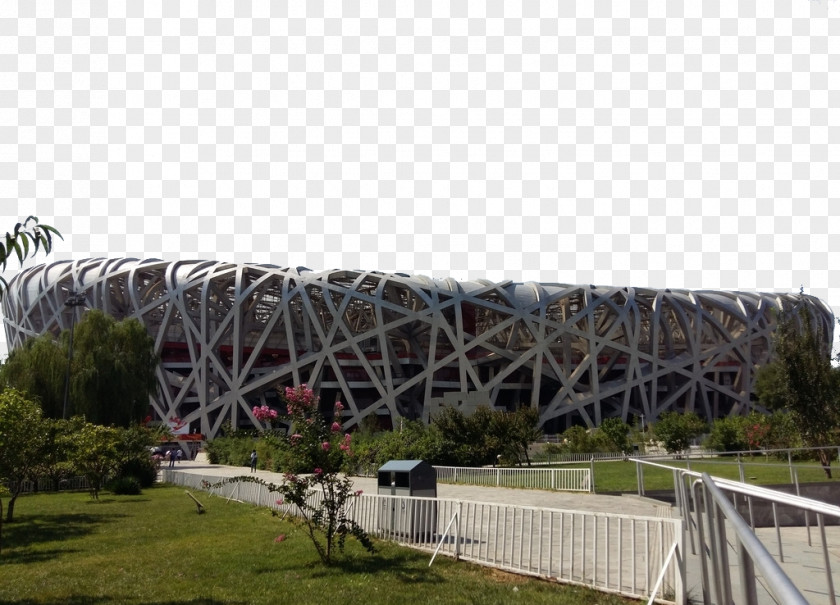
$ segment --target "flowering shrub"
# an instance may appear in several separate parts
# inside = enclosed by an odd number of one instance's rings
[[[761,449],[769,436],[770,432],[770,426],[766,421],[751,423],[745,427],[745,436],[750,449]]]
[[[255,406],[252,408],[252,412],[257,420],[261,422],[266,422],[268,428],[270,428],[271,422],[277,418],[279,412],[265,405],[260,406]]]
[[[331,565],[334,548],[343,549],[347,535],[356,538],[368,551],[373,552],[373,546],[365,531],[347,516],[347,506],[350,499],[358,496],[362,492],[352,492],[352,482],[340,473],[343,464],[350,453],[351,434],[342,434],[340,411],[344,408],[341,403],[335,403],[333,420],[328,424],[319,412],[317,396],[305,384],[294,388],[288,386],[281,394],[294,431],[289,440],[292,458],[299,473],[286,472],[283,484],[274,487],[282,496],[284,502],[295,506],[303,519],[311,539],[323,563]],[[323,496],[319,502],[311,496],[320,491]]]

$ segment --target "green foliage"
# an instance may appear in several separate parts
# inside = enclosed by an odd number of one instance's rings
[[[150,447],[159,443],[158,434],[153,430],[141,425],[134,425],[127,428],[118,429],[119,441],[117,459],[116,478],[129,477],[136,479],[141,487],[147,488],[153,485],[157,477],[157,468],[150,455]]]
[[[491,452],[499,452],[501,456],[501,462],[505,464],[521,464],[524,460],[530,467],[531,463],[529,452],[530,445],[542,438],[542,432],[537,428],[539,423],[539,414],[538,410],[529,406],[524,406],[513,412],[496,411],[491,413],[489,426],[488,445]]]
[[[759,370],[756,380],[756,393],[761,403],[771,409],[788,411],[804,443],[809,446],[833,445],[837,438],[837,428],[840,423],[840,370],[831,366],[830,347],[823,333],[814,327],[809,313],[804,308],[797,314],[788,313],[780,315],[774,337],[774,361]],[[825,469],[826,475],[830,478],[830,457],[822,449],[819,458]]]
[[[48,477],[52,480],[53,488],[57,490],[61,480],[70,477],[74,471],[74,466],[72,461],[73,443],[74,436],[83,423],[83,419],[77,418],[66,420],[50,418],[45,418],[46,436],[44,444],[37,458],[34,474],[40,477]]]
[[[15,502],[22,489],[23,481],[31,478],[47,438],[47,427],[43,420],[41,410],[37,403],[19,391],[8,387],[0,395],[0,481],[4,481],[8,484],[11,495],[7,510],[7,522],[13,522]]]
[[[710,432],[704,443],[705,447],[716,451],[725,452],[743,451],[748,449],[748,445],[745,431],[747,419],[739,416],[735,417],[730,416],[717,419],[712,423]]]
[[[487,408],[481,405],[472,416],[467,416],[455,407],[445,407],[431,420],[441,436],[441,459],[433,463],[444,465],[461,466],[480,466],[491,463],[498,452],[493,452],[486,438]]]
[[[124,475],[109,481],[106,487],[112,493],[116,495],[139,495],[142,491],[140,482],[136,477]]]
[[[660,415],[653,428],[654,434],[658,440],[662,442],[666,450],[670,453],[680,453],[688,448],[692,440],[702,434],[707,428],[706,423],[693,412],[681,413],[670,411]]]
[[[74,414],[83,414],[91,422],[106,425],[128,426],[138,423],[147,413],[150,397],[157,385],[155,374],[160,359],[154,352],[154,340],[138,320],[131,318],[117,322],[114,318],[98,310],[89,310],[81,319],[75,329],[71,393],[72,410]]]
[[[76,470],[87,478],[90,488],[90,494],[94,499],[98,499],[99,492],[103,486],[106,479],[118,470],[120,462],[120,453],[121,437],[119,429],[88,423],[84,423],[74,437],[73,442],[73,459]]]
[[[26,340],[22,346],[11,351],[5,363],[0,366],[0,384],[14,388],[27,394],[39,402],[45,416],[51,418],[62,418],[65,382],[68,361],[67,345],[55,339],[52,334],[44,334]]]
[[[420,421],[409,421],[403,423],[401,430],[373,432],[369,429],[360,431],[354,434],[352,456],[349,460],[350,466],[347,470],[351,472],[365,472],[374,471],[389,460],[399,459],[414,460],[424,460],[432,464],[439,464],[441,460],[445,459],[443,442],[439,430],[434,425],[426,426]]]
[[[130,426],[139,422],[147,413],[150,396],[158,386],[155,376],[159,360],[154,351],[154,341],[140,322],[133,318],[118,321],[98,310],[88,310],[74,328],[69,406],[68,415],[84,415],[88,421],[105,425]],[[0,366],[0,384],[13,387],[25,392],[40,402],[45,416],[52,418],[62,418],[64,414],[64,392],[69,353],[70,331],[65,329],[58,341],[48,334],[27,340],[23,346],[11,352],[6,363]]]
[[[618,417],[604,419],[599,427],[599,431],[603,433],[606,438],[615,449],[617,451],[627,454],[631,453],[633,448],[628,437],[629,430],[629,426]]]
[[[6,232],[5,237],[0,243],[0,271],[5,271],[9,258],[13,255],[17,257],[18,261],[22,264],[24,260],[38,253],[39,249],[43,249],[44,254],[48,254],[52,251],[53,235],[63,238],[59,231],[53,227],[39,222],[38,216],[29,216],[22,222],[17,223],[11,232]],[[8,286],[7,281],[0,276],[0,298],[1,300]]]
[[[591,453],[597,451],[594,440],[588,431],[582,426],[576,425],[566,430],[560,437],[560,442],[562,445],[562,453]]]
[[[250,451],[256,447],[258,454],[261,468],[265,467],[267,458],[260,442],[255,441],[253,436],[242,434],[229,434],[221,437],[217,437],[211,441],[207,442],[204,449],[211,464],[221,464],[235,466],[248,466]]]
[[[537,428],[539,420],[538,411],[525,405],[514,412],[495,410],[480,405],[470,417],[452,407],[445,408],[432,419],[432,423],[440,438],[436,448],[438,458],[427,459],[428,462],[435,464],[461,466],[481,466],[501,461],[507,464],[518,464],[524,461],[530,464],[528,449],[531,444],[539,439],[542,434]]]
[[[804,447],[803,441],[798,429],[797,423],[793,415],[785,411],[777,410],[768,417],[768,421],[770,430],[766,439],[766,447],[772,449],[778,449],[797,448]]]

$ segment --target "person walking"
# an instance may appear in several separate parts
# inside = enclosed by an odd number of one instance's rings
[[[176,458],[176,454],[174,449],[170,450],[169,451],[169,468],[173,468],[175,465]]]
[[[257,462],[258,458],[256,450],[255,449],[251,451],[250,460],[250,464],[251,472],[255,472],[257,467]]]

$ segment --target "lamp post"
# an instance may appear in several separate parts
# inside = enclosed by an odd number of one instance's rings
[[[63,408],[63,419],[67,418],[68,405],[69,395],[70,377],[73,353],[73,336],[76,313],[75,308],[84,305],[86,300],[83,292],[79,293],[73,290],[71,290],[67,299],[64,303],[66,307],[70,308],[72,313],[71,317],[68,356],[68,362],[65,380],[65,384]]]

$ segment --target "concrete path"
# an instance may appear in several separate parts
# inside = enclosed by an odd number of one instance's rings
[[[443,484],[439,483],[438,498],[559,509],[571,511],[590,511],[652,517],[669,517],[679,514],[669,504],[633,495],[613,496],[595,494]],[[811,604],[830,603],[825,557],[822,549],[819,528],[811,526],[811,546],[809,546],[807,528],[782,528],[780,532],[785,562],[780,565]],[[200,459],[176,463],[175,469],[181,472],[227,477],[252,474],[247,466],[238,467],[211,465]],[[826,527],[826,534],[836,602],[840,603],[840,527]],[[687,584],[690,602],[702,603],[701,565],[699,556],[690,553],[690,542],[686,536],[687,560]],[[729,559],[735,604],[741,602],[739,588],[740,578],[736,554],[730,542]],[[755,531],[773,556],[779,560],[775,528],[768,528]],[[377,493],[377,482],[375,478],[354,477],[354,487],[370,494]],[[283,474],[260,470],[253,474],[267,482],[281,483]],[[762,579],[758,578],[758,598],[762,605],[775,603],[764,588]]]

